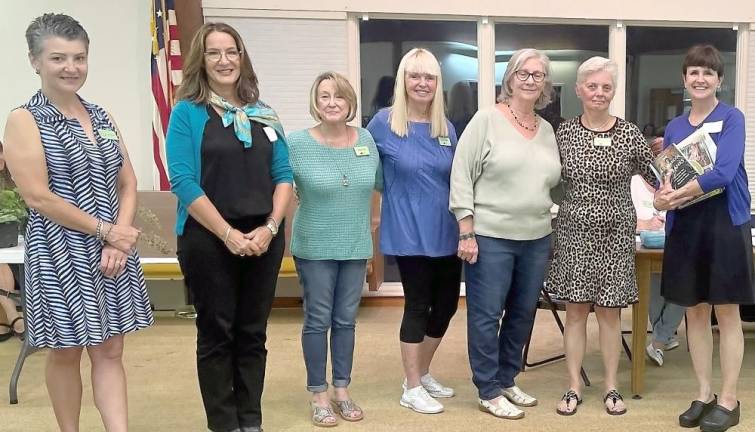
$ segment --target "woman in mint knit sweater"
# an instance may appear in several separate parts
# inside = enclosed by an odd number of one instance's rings
[[[291,250],[303,288],[304,314],[302,345],[307,372],[307,390],[312,392],[312,422],[319,426],[333,426],[338,422],[333,407],[345,421],[357,421],[363,419],[363,411],[351,398],[347,390],[350,383],[355,334],[355,320],[365,280],[366,262],[372,255],[372,243],[370,231],[370,207],[372,191],[381,185],[378,153],[371,135],[365,129],[348,126],[356,113],[357,101],[356,94],[346,78],[335,72],[325,72],[316,78],[310,94],[310,113],[319,124],[309,129],[294,132],[288,135],[289,155],[300,204],[294,217]],[[330,333],[333,393],[332,404],[327,392],[326,369],[328,345],[328,329]]]

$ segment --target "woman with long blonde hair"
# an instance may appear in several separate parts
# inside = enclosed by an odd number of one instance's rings
[[[435,398],[453,397],[454,390],[439,383],[429,372],[431,361],[457,308],[460,287],[461,261],[455,256],[458,230],[452,214],[448,211],[449,181],[456,140],[454,128],[446,118],[440,65],[431,52],[415,47],[404,56],[398,67],[393,105],[377,113],[367,127],[374,137],[383,166],[384,184],[380,243],[383,254],[396,256],[404,292],[405,304],[400,333],[402,359],[406,377],[400,404],[420,413],[439,413],[444,408]]]

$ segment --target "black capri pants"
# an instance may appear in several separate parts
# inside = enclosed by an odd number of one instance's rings
[[[400,341],[406,343],[419,343],[423,341],[425,336],[436,338],[442,338],[447,330],[451,319],[457,310],[460,290],[462,262],[456,255],[440,257],[414,256],[396,256],[404,292],[404,312],[400,332]]]

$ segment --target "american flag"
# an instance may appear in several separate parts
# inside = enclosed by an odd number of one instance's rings
[[[167,170],[165,148],[165,136],[171,109],[174,103],[176,87],[182,83],[182,63],[174,0],[152,0],[153,12],[151,25],[152,41],[151,64],[151,75],[153,99],[153,133],[154,189],[169,190],[170,188]]]

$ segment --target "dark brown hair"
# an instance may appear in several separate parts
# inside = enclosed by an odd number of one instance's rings
[[[211,92],[205,68],[206,37],[213,32],[221,32],[229,34],[235,40],[236,48],[242,53],[239,59],[240,67],[240,76],[236,84],[237,95],[242,103],[251,104],[256,103],[259,97],[258,81],[242,39],[238,32],[228,24],[217,22],[219,23],[206,23],[197,31],[192,40],[190,49],[183,67],[183,81],[177,93],[177,100],[186,99],[199,103],[205,103],[209,101]]]
[[[683,62],[682,71],[683,75],[686,75],[688,68],[697,66],[709,68],[716,72],[719,78],[724,77],[724,66],[722,57],[718,49],[709,44],[699,44],[692,47],[688,50]]]

